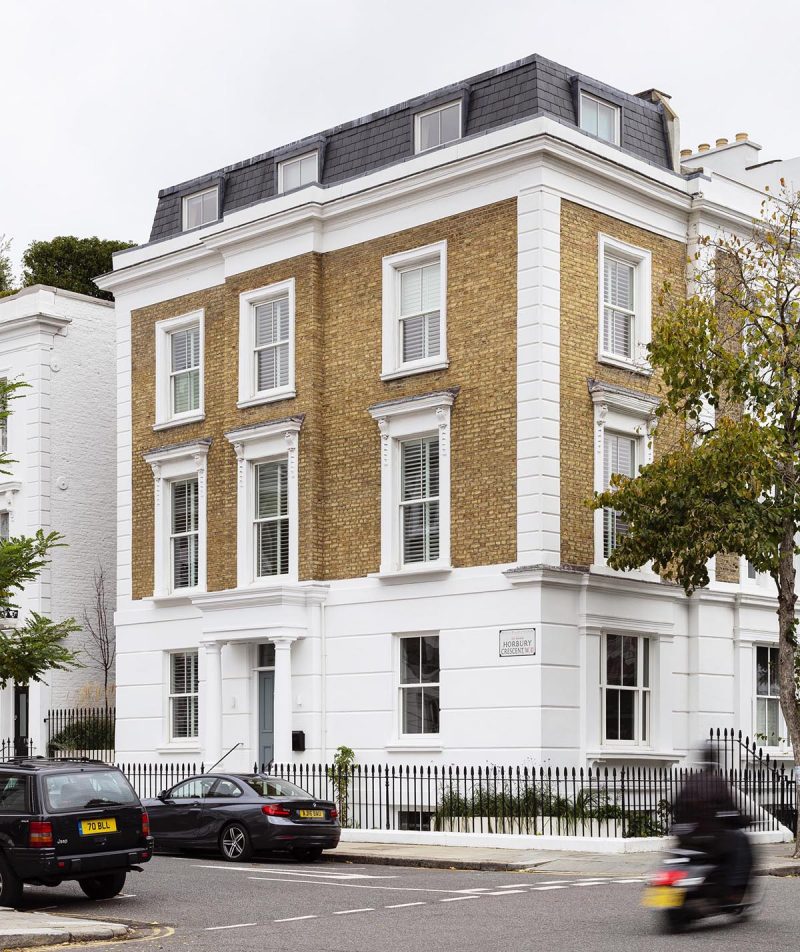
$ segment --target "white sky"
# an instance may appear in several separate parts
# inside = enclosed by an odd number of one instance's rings
[[[30,241],[61,234],[147,241],[158,189],[535,52],[631,93],[654,86],[670,93],[681,120],[684,147],[745,131],[764,147],[762,159],[800,155],[797,115],[799,4],[788,0],[677,3],[613,0],[248,0],[0,0],[0,84],[3,121],[0,130],[0,233],[12,238],[15,264]]]

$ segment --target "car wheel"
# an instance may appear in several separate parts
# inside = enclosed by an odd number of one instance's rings
[[[318,861],[322,855],[323,850],[322,847],[308,847],[306,848],[299,848],[294,850],[293,853],[294,858],[299,861]]]
[[[22,881],[12,869],[8,861],[5,856],[0,856],[0,906],[7,907],[17,907],[20,903],[22,896]]]
[[[245,861],[252,856],[252,847],[249,834],[246,828],[241,823],[232,823],[225,827],[220,837],[220,849],[225,859],[231,861]]]
[[[106,900],[112,898],[120,893],[124,887],[127,873],[123,871],[79,880],[79,886],[87,897],[94,900]]]

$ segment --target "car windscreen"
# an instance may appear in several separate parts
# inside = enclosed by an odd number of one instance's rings
[[[244,777],[243,780],[254,790],[261,796],[274,797],[299,798],[309,798],[312,796],[308,792],[289,782],[276,778],[254,777]]]
[[[140,801],[125,777],[118,770],[103,770],[80,772],[46,774],[43,778],[44,793],[48,808],[53,812],[71,812],[86,809],[133,805],[138,805]]]

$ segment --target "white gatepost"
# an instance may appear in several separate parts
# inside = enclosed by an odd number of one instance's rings
[[[297,636],[282,635],[272,637],[271,640],[275,647],[274,704],[274,727],[273,758],[276,764],[290,763],[292,759],[292,701],[291,678],[291,647]]]
[[[203,735],[203,744],[206,768],[212,767],[222,756],[222,689],[221,642],[203,642],[205,653],[205,689],[202,707],[204,728]]]

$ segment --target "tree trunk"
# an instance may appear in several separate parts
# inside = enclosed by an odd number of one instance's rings
[[[795,606],[797,598],[795,590],[794,543],[794,526],[792,520],[787,520],[789,524],[785,527],[783,539],[781,543],[778,579],[779,657],[780,701],[796,763],[800,753],[800,707],[798,703],[795,670],[796,634]],[[798,810],[795,838],[794,857],[800,858],[800,783],[796,790],[796,803]]]

